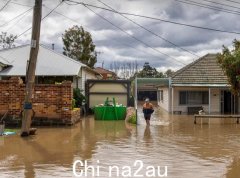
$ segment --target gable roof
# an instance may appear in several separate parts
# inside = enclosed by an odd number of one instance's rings
[[[84,64],[68,57],[44,46],[40,44],[39,49],[36,70],[36,76],[78,76],[80,71],[81,67],[88,68],[93,72],[95,72],[93,70],[88,67]],[[29,60],[30,46],[31,45],[24,45],[22,46],[21,46],[5,50],[1,50],[0,53],[0,60],[2,59],[3,63],[4,63],[3,59],[5,59],[5,62],[8,61],[8,65],[12,66],[8,67],[0,72],[0,76],[24,76],[26,75],[26,71],[27,61]]]
[[[177,71],[173,76],[172,79],[172,85],[178,86],[185,85],[207,86],[228,86],[228,81],[227,77],[220,66],[217,61],[217,54],[207,54],[190,64]]]
[[[100,67],[95,67],[97,68],[93,69],[99,73],[104,74],[111,74],[115,75],[117,74],[111,71]]]

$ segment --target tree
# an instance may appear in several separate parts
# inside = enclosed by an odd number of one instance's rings
[[[147,62],[145,62],[145,63],[142,70],[136,73],[135,72],[135,77],[138,76],[136,77],[143,78],[163,78],[164,76],[165,75],[161,72],[158,72],[156,69],[156,68],[151,67],[149,63]]]
[[[7,35],[7,32],[1,32],[0,39],[0,49],[6,49],[10,48],[15,47],[14,43],[16,38],[18,37],[13,35],[14,34]]]
[[[67,29],[69,30],[65,30],[65,32],[62,36],[63,44],[64,44],[63,51],[64,49],[63,54],[69,57],[79,61],[83,63],[92,68],[94,67],[94,65],[97,61],[97,53],[95,50],[95,46],[93,43],[92,38],[90,33],[84,30],[82,26],[72,26],[74,27]]]
[[[239,41],[235,39],[233,42],[233,50],[229,50],[227,47],[223,46],[222,53],[219,53],[217,57],[219,63],[226,75],[227,75],[229,84],[231,85],[231,89],[234,95],[238,94],[240,94],[240,41]]]
[[[172,76],[174,73],[174,71],[170,69],[169,69],[163,74],[167,77],[172,77]]]

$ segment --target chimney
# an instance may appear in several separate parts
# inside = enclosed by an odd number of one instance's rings
[[[54,50],[54,43],[52,43],[52,50]]]

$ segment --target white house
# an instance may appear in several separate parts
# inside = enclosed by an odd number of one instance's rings
[[[73,82],[73,87],[78,88],[84,91],[85,89],[85,81],[88,79],[96,79],[101,78],[100,74],[95,71],[84,64],[46,47],[40,44],[39,49],[36,70],[36,83],[50,83],[61,82],[64,80],[69,80]],[[2,79],[7,78],[14,76],[18,76],[24,79],[25,78],[27,65],[29,58],[30,49],[30,45],[25,45],[17,47],[0,51],[0,76]]]
[[[196,113],[200,107],[203,107],[204,111],[208,113],[237,113],[240,109],[239,105],[240,101],[239,97],[232,95],[229,89],[230,89],[227,78],[217,61],[217,54],[207,54],[199,59],[177,71],[169,80],[169,85],[161,86],[158,87],[158,105],[167,111],[173,113]]]

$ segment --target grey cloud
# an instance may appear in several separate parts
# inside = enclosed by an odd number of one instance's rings
[[[160,54],[150,49],[117,29],[110,24],[80,5],[75,5],[69,6],[64,4],[56,10],[80,23],[77,23],[93,34],[93,40],[97,47],[96,49],[102,52],[98,57],[99,62],[104,61],[106,66],[109,66],[111,62],[116,61],[133,60],[137,60],[139,65],[143,65],[146,60],[154,67],[178,68],[182,65],[166,56]],[[123,11],[167,19],[168,20],[220,29],[231,31],[240,31],[240,25],[239,16],[228,14],[207,9],[183,4],[177,2],[173,0],[153,0],[149,1],[143,0],[123,0],[119,1],[105,0],[101,0],[120,11]],[[230,45],[234,38],[239,38],[240,35],[229,34],[214,32],[175,25],[159,21],[127,16],[130,18],[159,35],[182,47],[199,54],[204,54],[204,52],[221,50],[223,44]],[[121,28],[131,33],[135,37],[152,47],[158,49],[179,60],[187,58],[186,63],[191,62],[194,56],[179,49],[149,33],[116,14],[97,9],[93,10],[97,12]],[[74,23],[55,13],[52,13],[43,24],[41,43],[51,47],[51,43],[55,43],[56,50],[62,52],[62,43],[60,38],[65,29],[71,27]],[[24,29],[31,24],[31,17],[26,20],[23,20],[12,29],[11,33],[19,33],[20,29]],[[5,11],[0,13],[0,19],[9,19],[7,12],[14,12],[18,14],[17,9],[25,7],[11,5]],[[46,6],[52,9],[59,3],[59,0],[43,1]],[[15,2],[33,5],[33,0],[12,0]],[[24,36],[16,41],[21,44],[29,43],[29,39]],[[102,5],[94,0],[85,0],[88,4]],[[43,8],[45,14],[50,11],[45,8]]]

